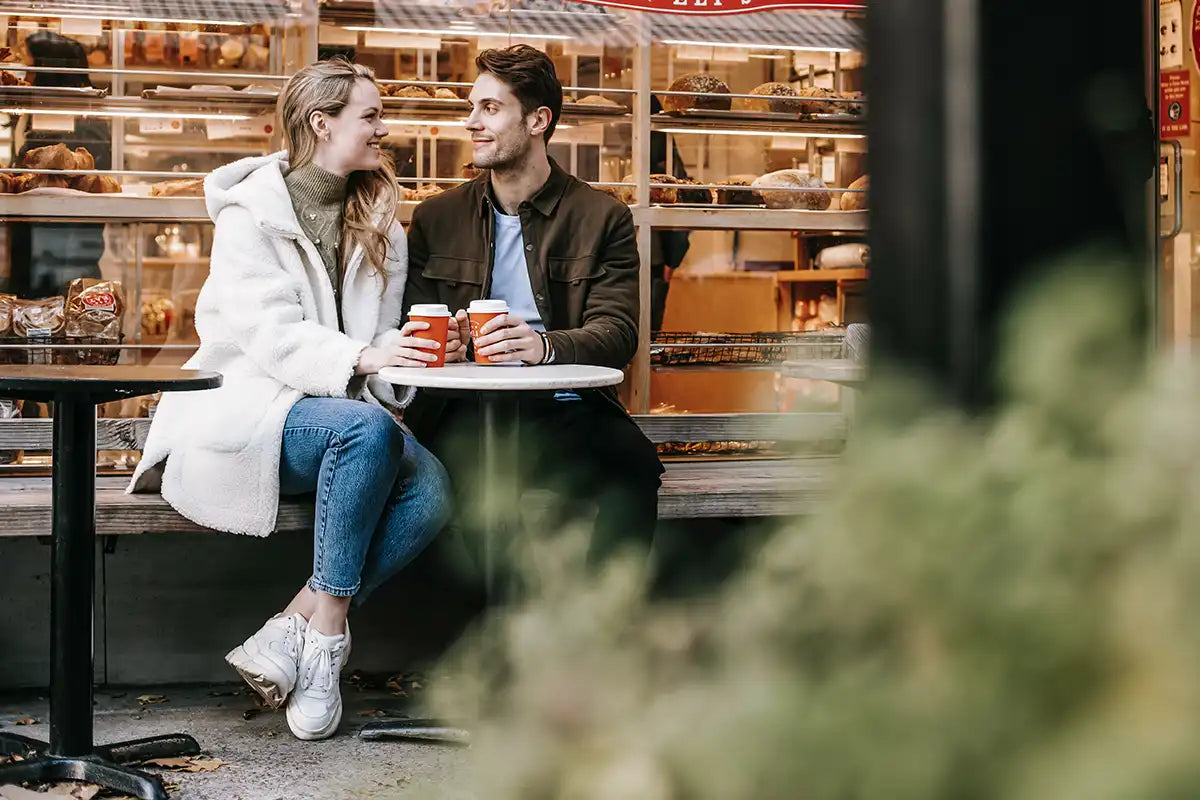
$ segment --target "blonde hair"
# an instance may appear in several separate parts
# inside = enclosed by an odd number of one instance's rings
[[[371,68],[337,57],[307,65],[288,79],[278,100],[277,113],[292,168],[300,167],[314,160],[319,140],[309,121],[312,114],[319,111],[331,117],[340,114],[347,104],[357,80],[376,81]],[[343,223],[343,241],[362,247],[367,263],[386,280],[390,229],[395,219],[400,196],[393,161],[385,150],[381,155],[381,167],[371,171],[355,171],[349,175]],[[343,246],[343,253],[351,252],[352,248]]]

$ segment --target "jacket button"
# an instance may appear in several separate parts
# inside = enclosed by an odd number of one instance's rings
[[[526,244],[525,248],[528,252],[533,250],[533,245],[531,244]]]

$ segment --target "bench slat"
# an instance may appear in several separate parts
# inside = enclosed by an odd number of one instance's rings
[[[668,462],[659,497],[659,517],[666,519],[773,516],[811,512],[827,495],[836,474],[837,456],[771,460]],[[99,535],[208,531],[180,516],[157,494],[124,494],[128,478],[106,476],[97,479],[96,526]],[[51,479],[46,477],[17,477],[0,479],[0,537],[49,535],[51,528]],[[310,530],[313,524],[313,504],[310,498],[281,501],[277,528],[282,531]]]

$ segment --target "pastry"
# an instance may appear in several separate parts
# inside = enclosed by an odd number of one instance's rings
[[[456,100],[460,99],[456,92],[450,88],[440,87],[434,93],[434,97],[438,99]]]
[[[191,178],[157,182],[151,186],[151,196],[164,197],[191,196],[192,197],[203,196],[204,178]]]
[[[27,151],[24,156],[22,162],[25,168],[34,169],[71,170],[77,169],[76,152],[71,151],[62,142],[57,144],[34,148]]]
[[[389,96],[396,97],[419,98],[428,98],[433,97],[425,87],[408,85],[397,87],[393,86]]]
[[[116,177],[108,175],[80,175],[71,179],[70,188],[90,193],[121,193],[121,185]]]
[[[666,112],[677,112],[689,109],[721,110],[728,111],[731,107],[731,99],[727,96],[730,92],[728,85],[714,76],[706,73],[694,73],[680,77],[670,84],[668,91],[702,93],[708,96],[691,96],[667,95],[662,98],[662,106]]]
[[[868,207],[869,175],[863,175],[851,183],[847,188],[851,190],[863,190],[860,192],[846,192],[841,195],[840,202],[840,206],[842,210],[860,210]]]
[[[0,85],[7,86],[31,86],[30,82],[29,82],[9,71],[5,70],[0,71]]]
[[[822,190],[827,187],[820,179],[797,170],[785,169],[763,175],[753,181],[751,185],[759,189],[765,203],[769,208],[788,209],[827,210],[831,203],[831,193],[827,191],[794,191],[806,188]],[[767,191],[772,188],[779,188],[781,191]]]
[[[651,204],[673,204],[677,202],[677,191],[674,187],[665,186],[659,187],[651,186],[649,200]],[[631,205],[636,202],[636,186],[630,185],[619,188],[619,198],[624,202]],[[651,184],[678,184],[679,180],[672,176],[663,174],[653,174],[648,177]],[[634,184],[634,176],[626,175],[621,182],[625,184]]]

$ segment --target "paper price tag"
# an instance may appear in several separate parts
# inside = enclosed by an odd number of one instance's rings
[[[143,134],[181,134],[183,130],[183,120],[179,118],[143,118],[139,120],[139,132]]]
[[[234,122],[230,120],[219,120],[211,119],[206,121],[206,127],[207,135],[209,140],[219,140],[233,138],[235,135],[234,126]]]
[[[75,117],[67,115],[48,115],[35,113],[31,117],[30,126],[32,130],[67,132],[73,132],[75,128]]]
[[[102,21],[98,18],[84,18],[80,19],[68,18],[61,19],[61,33],[65,36],[75,35],[90,36],[98,36],[102,34]]]

